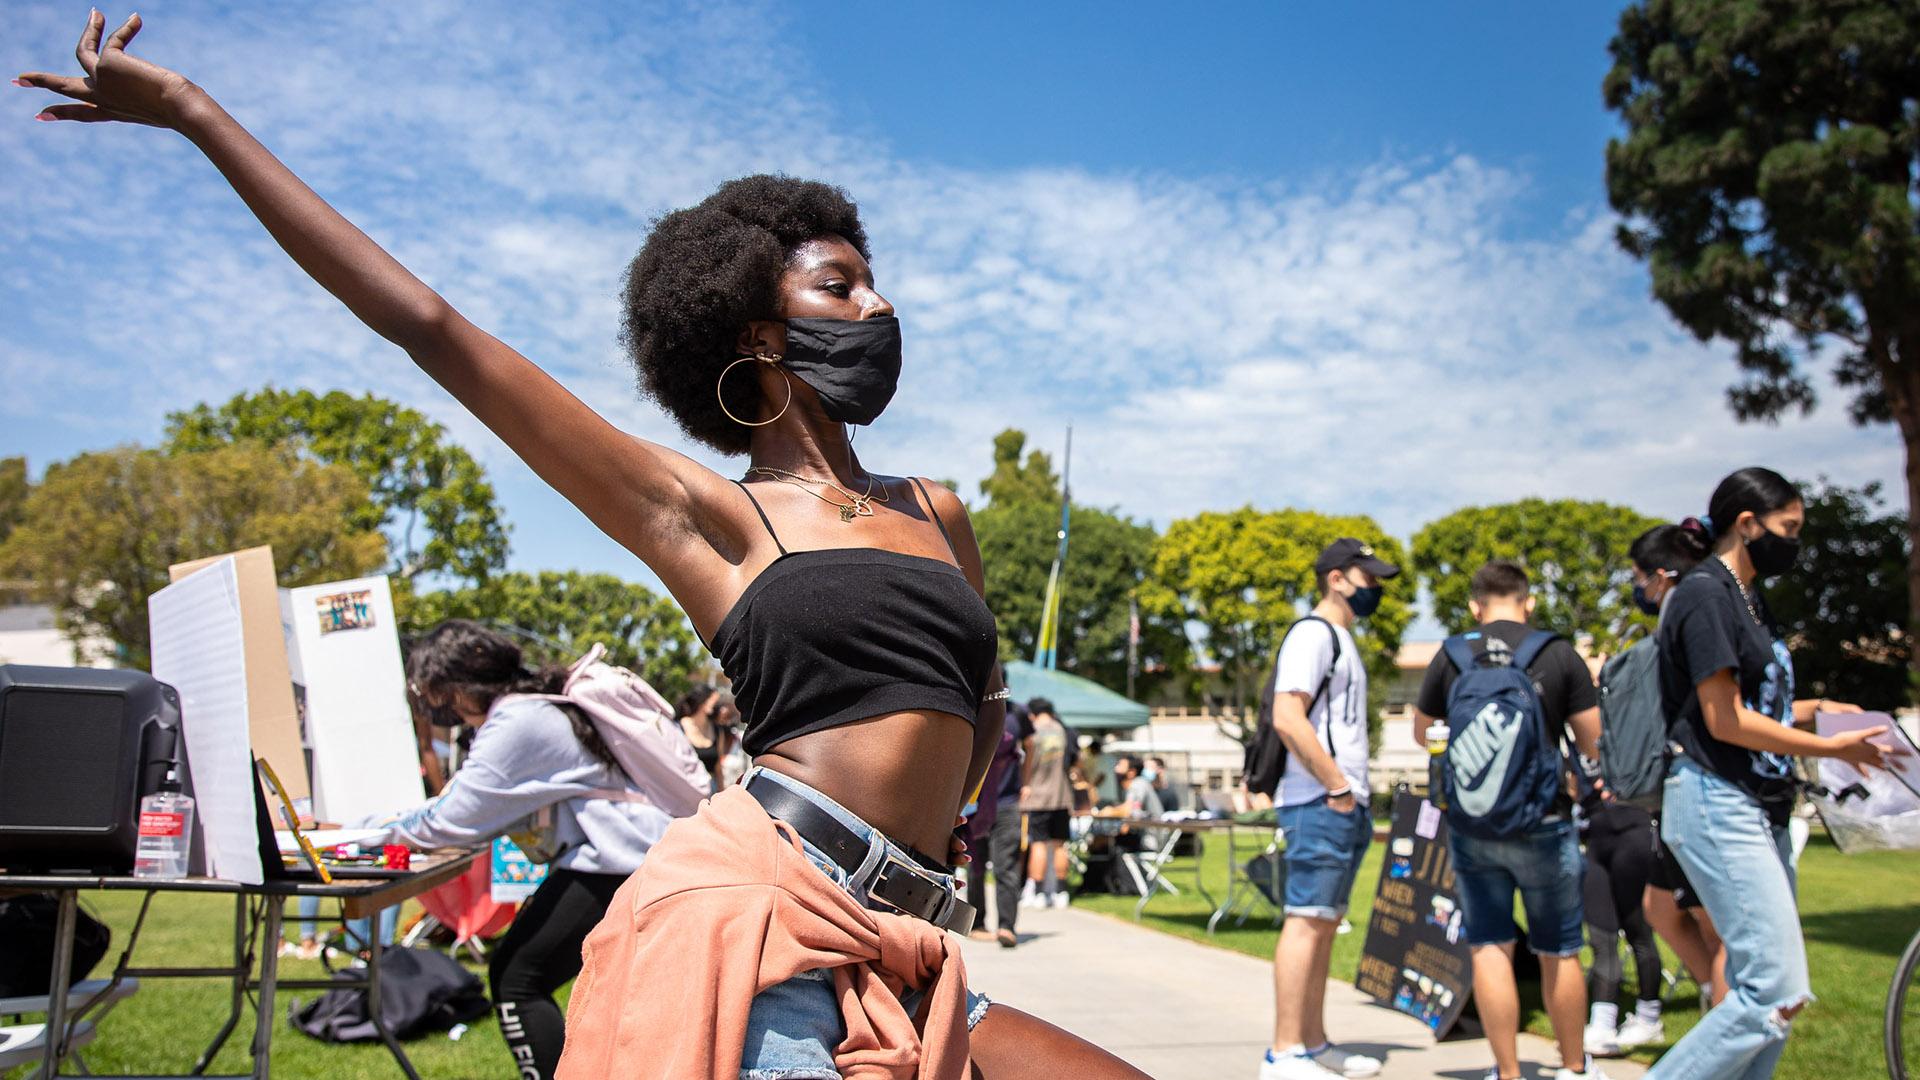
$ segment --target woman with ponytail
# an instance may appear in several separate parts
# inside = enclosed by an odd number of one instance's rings
[[[504,832],[533,823],[530,854],[549,864],[548,876],[524,905],[490,959],[489,988],[520,1078],[552,1078],[564,1043],[564,1017],[552,995],[581,970],[581,943],[606,912],[613,894],[640,865],[672,819],[656,804],[627,794],[637,791],[592,723],[578,708],[531,695],[560,694],[569,674],[561,667],[529,668],[514,640],[475,622],[449,619],[418,639],[407,656],[408,694],[415,711],[437,727],[465,726],[475,731],[470,752],[440,795],[406,811],[367,823],[388,829],[392,841],[420,849],[481,844]]]
[[[1705,1009],[1719,1002],[1725,993],[1725,951],[1711,919],[1676,859],[1660,839],[1658,815],[1651,817],[1651,860],[1641,903],[1647,924],[1670,946],[1701,987]],[[1663,619],[1667,603],[1674,594],[1680,580],[1711,554],[1713,540],[1704,522],[1691,516],[1679,524],[1663,524],[1646,531],[1629,549],[1634,571],[1634,600],[1643,612]]]
[[[1771,470],[1755,467],[1734,472],[1717,486],[1701,529],[1711,540],[1710,556],[1682,578],[1664,606],[1657,639],[1671,741],[1677,746],[1664,787],[1661,836],[1694,886],[1725,943],[1727,995],[1648,1073],[1651,1078],[1770,1077],[1779,1061],[1794,1015],[1812,999],[1786,822],[1798,793],[1790,765],[1793,756],[1834,757],[1860,767],[1884,767],[1886,751],[1869,740],[1886,732],[1884,727],[1824,737],[1804,729],[1819,711],[1859,711],[1856,705],[1794,698],[1792,658],[1768,610],[1759,582],[1793,569],[1806,512],[1795,486]]]

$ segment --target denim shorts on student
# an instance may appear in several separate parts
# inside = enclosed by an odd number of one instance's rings
[[[1473,946],[1505,944],[1517,940],[1518,930],[1513,916],[1515,891],[1519,892],[1528,927],[1528,949],[1538,955],[1567,956],[1578,954],[1584,944],[1582,891],[1584,866],[1573,821],[1566,817],[1554,817],[1521,835],[1494,840],[1450,833],[1451,856],[1467,942]]]
[[[829,968],[802,973],[755,996],[750,1008],[740,1075],[743,1080],[838,1080],[840,1074],[833,1065],[833,1049],[846,1035]],[[818,791],[790,777],[756,767],[740,779],[741,784],[759,774],[808,799],[869,842],[871,850],[864,866],[878,868],[888,853],[910,864],[914,858],[903,848]],[[802,846],[814,865],[865,907],[886,911],[885,905],[868,896],[871,875],[859,881],[802,838]],[[983,995],[967,992],[967,1022],[970,1029],[979,1023],[990,1003]],[[908,991],[900,1000],[909,1015],[916,1013],[925,995],[919,991]],[[945,876],[947,888],[953,888],[952,877]]]
[[[1284,914],[1333,921],[1344,917],[1354,881],[1372,838],[1372,823],[1367,801],[1360,799],[1351,813],[1330,809],[1324,796],[1312,801],[1278,809],[1278,822],[1287,840],[1283,853],[1286,870]]]

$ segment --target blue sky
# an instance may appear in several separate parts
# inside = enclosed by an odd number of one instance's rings
[[[1749,462],[1853,484],[1900,475],[1895,433],[1849,426],[1836,391],[1811,419],[1737,426],[1723,404],[1734,369],[1725,348],[1694,343],[1648,298],[1645,269],[1617,252],[1602,187],[1601,150],[1615,125],[1598,100],[1614,13],[1600,5],[1474,4],[972,5],[427,4],[328,4],[317,13],[183,2],[152,13],[135,51],[199,81],[323,194],[480,324],[513,343],[629,431],[689,448],[636,394],[615,340],[618,278],[653,217],[745,172],[778,170],[840,182],[861,203],[876,250],[875,272],[904,319],[909,365],[896,405],[858,444],[874,468],[958,479],[971,497],[998,429],[1018,425],[1050,449],[1074,423],[1076,497],[1160,523],[1207,508],[1294,505],[1370,514],[1399,537],[1455,507],[1532,496],[1602,498],[1668,517],[1698,512],[1716,478]],[[0,454],[26,453],[33,469],[91,447],[156,440],[165,412],[268,383],[377,392],[422,408],[477,452],[501,489],[519,568],[581,567],[652,580],[414,369],[296,272],[184,139],[148,129],[32,123],[42,95],[5,86],[0,148],[10,181],[0,193]],[[85,5],[9,4],[0,67],[65,69]]]

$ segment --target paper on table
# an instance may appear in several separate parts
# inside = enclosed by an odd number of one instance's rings
[[[383,838],[388,834],[386,829],[322,829],[318,830],[305,830],[305,835],[316,849],[322,850],[347,844],[363,844]],[[276,830],[276,842],[279,850],[284,854],[299,854],[299,847],[292,832],[288,830]]]
[[[1873,741],[1904,753],[1891,753],[1887,758],[1890,773],[1897,778],[1916,796],[1920,796],[1920,754],[1907,734],[1889,714],[1876,712],[1848,713],[1821,712],[1815,716],[1816,731],[1823,736],[1882,726],[1889,728],[1887,733]],[[1821,758],[1820,771],[1823,785],[1837,790],[1862,779],[1860,772],[1849,764],[1830,758]]]
[[[254,766],[250,750],[245,665],[238,584],[233,561],[229,558],[202,569],[151,595],[149,602],[152,674],[178,691],[198,814],[212,875],[245,884],[263,882],[255,808]]]

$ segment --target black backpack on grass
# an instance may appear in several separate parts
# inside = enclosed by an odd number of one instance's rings
[[[406,1039],[444,1030],[489,1014],[491,1007],[478,978],[446,954],[435,951],[387,946],[381,956],[381,1019],[395,1038]],[[307,1035],[328,1042],[374,1041],[380,1038],[367,1009],[367,990],[356,987],[329,990],[305,1006],[297,999],[289,1003],[289,1024]],[[335,972],[336,980],[363,978],[364,971]]]
[[[1249,793],[1274,795],[1286,770],[1288,751],[1273,722],[1275,701],[1277,697],[1278,661],[1277,655],[1262,693],[1254,735],[1246,747],[1243,760],[1243,784]],[[1312,711],[1327,693],[1333,673],[1341,657],[1340,636],[1324,618],[1309,614],[1288,628],[1288,636],[1304,623],[1315,622],[1325,625],[1332,639],[1333,653],[1326,672],[1306,710],[1310,723]],[[1326,730],[1329,754],[1334,754],[1330,721]]]

